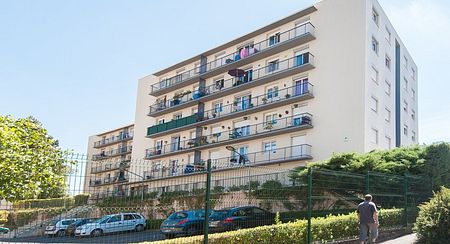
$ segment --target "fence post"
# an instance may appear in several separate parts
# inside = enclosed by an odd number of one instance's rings
[[[208,244],[209,220],[210,199],[211,189],[211,159],[208,159],[207,162],[207,175],[205,201],[205,213],[204,232],[204,244]]]
[[[407,214],[408,208],[407,210],[408,202],[408,182],[407,175],[405,172],[404,179],[404,211],[405,225],[407,228],[408,224],[408,212]]]
[[[307,243],[310,244],[311,242],[311,227],[312,209],[312,169],[310,166],[308,169],[308,201],[307,205],[308,209],[308,217],[307,236]]]
[[[366,179],[365,185],[365,189],[366,193],[364,194],[370,194],[370,171],[367,171],[366,177],[365,181]]]

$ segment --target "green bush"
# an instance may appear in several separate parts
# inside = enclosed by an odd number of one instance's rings
[[[37,219],[38,215],[41,214],[45,215],[48,218],[53,217],[61,213],[67,209],[64,208],[47,208],[43,209],[27,209],[23,210],[11,211],[8,216],[5,225],[6,226],[12,229],[23,226]]]
[[[434,194],[433,198],[429,201],[419,206],[419,211],[414,228],[419,235],[419,237],[428,243],[449,243],[445,241],[450,240],[450,189],[442,186],[440,191]]]
[[[89,194],[78,194],[80,195],[75,195],[74,198],[74,202],[75,206],[77,206],[86,205],[88,201],[89,197]]]
[[[150,230],[152,230],[159,229],[161,225],[164,220],[165,219],[147,219],[146,222],[146,228]]]
[[[307,234],[307,220],[296,220],[298,221],[268,226],[262,226],[254,228],[213,234],[209,235],[209,243],[220,244],[239,244],[250,243],[267,244],[274,243],[281,244],[302,243],[306,242]],[[312,239],[315,241],[321,241],[358,236],[359,229],[356,212],[345,215],[332,216],[312,218]],[[399,218],[403,215],[402,210],[396,209],[388,209],[380,211],[380,218],[385,220],[381,224],[383,228],[395,227],[396,222],[388,219],[393,218]],[[187,244],[200,244],[203,240],[203,236],[196,236],[179,239],[175,239],[156,242],[151,243],[166,244],[184,243]],[[389,226],[391,224],[395,225]]]

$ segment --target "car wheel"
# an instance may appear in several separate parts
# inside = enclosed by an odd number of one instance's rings
[[[165,234],[165,236],[167,239],[171,239],[175,237],[175,234]]]
[[[194,226],[190,226],[187,230],[187,234],[188,236],[192,236],[196,234],[198,232],[196,228]]]
[[[239,230],[242,228],[238,225],[233,225],[232,228],[232,230]]]
[[[96,229],[91,232],[91,236],[96,237],[101,236],[103,233],[104,232],[100,229]]]
[[[56,234],[56,236],[61,237],[65,236],[65,230],[59,230]]]
[[[141,224],[140,224],[136,226],[135,229],[137,232],[140,232],[144,230],[144,226]]]

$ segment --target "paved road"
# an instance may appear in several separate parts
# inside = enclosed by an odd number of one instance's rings
[[[383,242],[380,244],[412,244],[416,243],[417,239],[417,238],[416,234],[409,234],[395,239]]]
[[[152,230],[151,231],[137,232],[131,232],[116,234],[106,235],[98,237],[85,237],[81,238],[69,237],[52,237],[42,236],[38,237],[16,238],[4,239],[0,238],[0,243],[106,243],[111,244],[115,243],[119,244],[128,243],[132,243],[146,241],[150,241],[163,240],[164,236],[158,231]]]

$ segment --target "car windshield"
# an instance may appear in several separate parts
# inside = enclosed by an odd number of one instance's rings
[[[61,220],[54,220],[50,222],[50,225],[55,225]]]
[[[228,211],[213,211],[210,216],[210,217],[215,218],[224,218],[228,213]]]
[[[176,212],[172,214],[167,218],[170,219],[183,219],[188,217],[188,214],[184,212]]]
[[[96,220],[94,221],[97,223],[101,223],[106,220],[110,218],[110,217],[108,214],[107,216],[103,216],[103,217]]]

